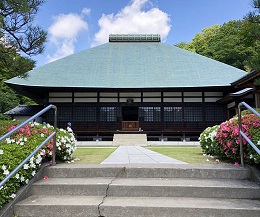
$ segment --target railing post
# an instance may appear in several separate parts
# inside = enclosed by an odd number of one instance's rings
[[[53,106],[54,112],[54,129],[55,135],[53,139],[53,149],[52,162],[52,166],[55,166],[56,164],[56,145],[57,129],[57,107],[55,106]]]
[[[238,114],[239,130],[239,136],[240,150],[240,154],[241,166],[244,167],[244,163],[243,148],[243,143],[242,136],[240,132],[242,132],[242,125],[241,110],[242,104],[241,102],[238,106]]]
[[[239,131],[239,138],[240,148],[240,152],[241,166],[244,167],[244,161],[243,150],[243,146],[242,133],[241,135],[242,129],[242,125],[241,110],[242,104],[241,102],[238,106],[238,115]]]

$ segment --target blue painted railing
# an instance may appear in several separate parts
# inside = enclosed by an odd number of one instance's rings
[[[242,128],[241,110],[242,107],[244,107],[246,108],[259,117],[260,117],[260,114],[254,109],[246,103],[245,102],[241,102],[238,106],[238,114],[239,128],[239,132],[240,150],[241,166],[244,167],[244,162],[243,145],[242,139],[243,137],[260,156],[260,151],[256,145],[243,133]]]
[[[27,163],[30,159],[32,157],[52,138],[53,138],[53,145],[52,164],[53,166],[56,165],[56,160],[55,162],[56,154],[56,139],[57,119],[57,107],[53,105],[50,105],[45,108],[30,118],[1,137],[0,138],[0,142],[7,138],[23,127],[30,122],[31,122],[44,113],[51,109],[54,109],[54,132],[47,137],[30,155],[25,159],[11,172],[0,182],[0,188],[12,177],[23,167],[23,165]]]

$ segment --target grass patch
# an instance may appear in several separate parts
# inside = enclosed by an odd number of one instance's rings
[[[176,146],[172,146],[170,147],[147,147],[147,149],[157,152],[178,160],[183,161],[190,164],[216,164],[216,159],[208,156],[203,156],[202,149],[200,146],[191,147],[187,146],[183,147]]]
[[[78,147],[76,151],[73,154],[73,158],[80,159],[74,162],[77,164],[99,164],[107,158],[117,147]]]

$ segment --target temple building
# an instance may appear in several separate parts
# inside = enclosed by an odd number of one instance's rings
[[[164,138],[171,140],[179,140],[184,138],[197,139],[199,135],[206,127],[221,123],[234,114],[238,101],[229,96],[244,89],[230,84],[245,76],[246,72],[225,64],[191,52],[161,42],[160,35],[114,35],[109,36],[108,43],[74,54],[29,71],[26,78],[15,77],[5,82],[14,90],[33,99],[40,105],[45,106],[52,103],[58,107],[58,127],[65,128],[68,121],[72,123],[72,127],[78,138],[87,140],[99,137],[103,139],[111,139],[115,133],[134,132],[145,133],[150,140]],[[42,119],[49,123],[53,123],[53,116],[49,113]],[[245,95],[245,99],[251,103],[254,102],[254,95]]]

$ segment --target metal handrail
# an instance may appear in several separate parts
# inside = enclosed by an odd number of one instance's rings
[[[52,162],[52,166],[53,166],[57,163],[55,162],[56,154],[56,139],[57,119],[57,107],[53,105],[50,105],[48,106],[24,122],[16,127],[12,130],[1,137],[0,138],[0,142],[10,136],[28,123],[32,121],[38,117],[42,114],[46,112],[51,109],[54,109],[54,132],[47,137],[30,155],[24,160],[10,173],[0,182],[0,188],[12,177],[19,171],[24,164],[30,160],[30,158],[36,154],[52,137],[53,139],[53,145]]]
[[[241,166],[243,167],[245,166],[244,163],[243,149],[242,136],[251,146],[260,156],[260,151],[256,145],[243,133],[242,128],[241,110],[242,107],[244,107],[246,108],[259,117],[260,117],[260,113],[259,113],[254,109],[246,103],[244,102],[240,102],[238,106],[238,112],[239,130],[239,136],[240,146],[240,150]]]

